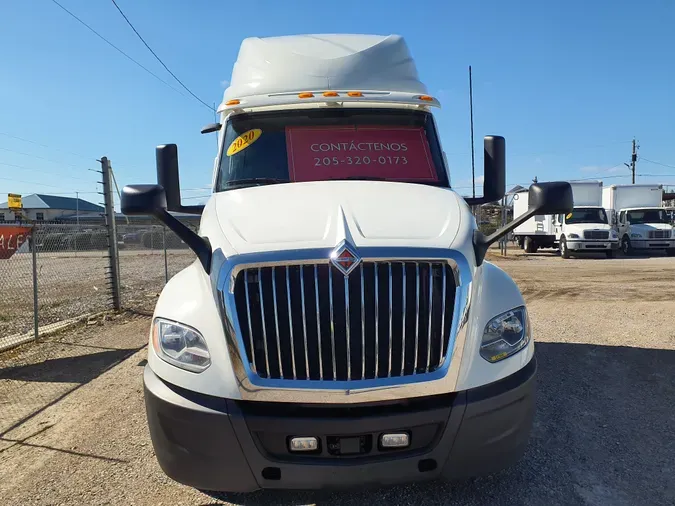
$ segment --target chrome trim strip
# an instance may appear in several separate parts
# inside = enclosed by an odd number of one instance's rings
[[[278,313],[277,293],[276,284],[276,267],[272,267],[272,283],[273,301],[273,305],[275,321],[275,327],[277,347],[277,351],[280,375],[282,379],[284,379],[283,364],[282,365],[280,338],[279,328]]]
[[[327,264],[332,248],[328,248],[247,254],[225,259],[218,270],[217,286],[224,323],[225,336],[233,371],[238,382],[241,399],[254,401],[352,404],[441,394],[454,391],[456,386],[461,358],[468,326],[473,266],[460,251],[437,248],[361,247],[359,253],[364,262],[385,262],[394,259],[398,262],[415,261],[431,261],[448,264],[451,268],[455,283],[455,295],[446,356],[442,366],[428,373],[413,375],[346,381],[298,380],[263,378],[252,372],[247,360],[242,359],[244,347],[234,297],[235,280],[241,270],[260,268],[266,266]],[[314,292],[318,299],[318,288]]]
[[[419,335],[419,323],[420,301],[420,280],[419,263],[416,263],[415,268],[416,266],[416,319],[415,336],[414,359],[413,375],[417,374],[418,355]]]
[[[446,303],[447,282],[446,273],[446,269],[443,269],[442,285],[442,305],[441,309],[442,313],[441,320],[441,341],[440,345],[439,368],[443,363],[444,359],[445,333],[445,325]]]
[[[392,314],[393,292],[393,286],[392,263],[388,262],[389,279],[388,283],[389,289],[389,305],[388,309],[389,315],[389,325],[388,329],[389,333],[389,345],[388,368],[388,372],[387,377],[391,377],[392,358],[393,338]]]
[[[256,372],[255,357],[255,353],[252,327],[251,316],[250,303],[248,281],[248,269],[245,273],[245,277],[244,281],[245,285],[245,290],[247,313],[248,327],[251,355],[249,362],[254,373]]]
[[[375,263],[374,266],[375,299],[375,372],[374,377],[376,380],[379,376],[379,271],[379,264]]]
[[[429,263],[429,295],[428,302],[429,306],[428,327],[428,331],[427,354],[425,372],[429,372],[430,365],[432,332],[433,322],[432,318],[433,312],[433,263]]]
[[[334,327],[334,318],[333,295],[333,278],[332,269],[329,264],[328,270],[329,276],[328,275],[329,283],[329,296],[330,318],[330,330],[331,342],[332,364],[332,377],[333,381],[337,381],[336,360],[335,342]]]
[[[318,275],[318,268],[316,264],[314,266],[314,283],[315,287],[316,307],[317,334],[318,353],[320,372],[320,380],[323,380],[323,371],[322,348],[322,338],[320,324],[320,307]]]
[[[362,262],[360,267],[361,297],[361,356],[362,360],[361,369],[361,379],[364,380],[365,378],[365,311],[364,284],[365,283],[364,276],[364,266]]]
[[[270,377],[269,356],[267,344],[267,338],[265,317],[263,296],[262,277],[262,269],[258,267],[258,286],[260,298],[261,315],[264,347],[266,368],[266,375]],[[235,329],[236,332],[236,326]]]
[[[344,282],[345,308],[346,332],[345,334],[346,338],[347,362],[347,380],[351,380],[351,359],[350,336],[350,315],[349,292],[349,277],[345,275]]]
[[[291,304],[290,277],[289,266],[286,266],[285,274],[286,276],[286,283],[287,299],[288,307],[289,329],[289,333],[291,344],[291,356],[292,364],[293,380],[297,379],[296,367],[295,360],[295,347],[293,331],[292,309]]]
[[[407,332],[406,325],[407,301],[407,289],[406,272],[407,270],[405,261],[402,264],[403,268],[402,281],[402,304],[403,308],[402,325],[402,352],[401,367],[401,371],[400,375],[403,376],[405,373],[405,363],[406,341],[406,336]]]
[[[304,281],[304,267],[300,266],[299,270],[300,270],[301,298],[303,327],[304,351],[305,358],[306,376],[308,380],[310,377],[308,351],[307,329],[306,312],[305,290]]]

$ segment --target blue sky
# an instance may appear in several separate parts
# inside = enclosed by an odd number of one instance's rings
[[[323,2],[300,0],[248,0],[244,2],[160,0],[118,0],[118,4],[172,71],[206,103],[219,103],[243,37],[304,33],[399,33],[407,39],[423,81],[444,106],[437,116],[444,148],[448,155],[454,185],[469,194],[471,173],[467,66],[473,66],[477,174],[481,173],[482,136],[490,134],[504,135],[507,140],[507,183],[528,183],[534,175],[543,180],[606,176],[605,183],[629,182],[623,162],[628,162],[633,135],[640,141],[639,175],[638,181],[675,184],[675,29],[675,2],[668,0],[609,0],[552,2],[532,1],[434,1],[418,2],[386,0]],[[82,193],[81,197],[97,202],[96,169],[96,157],[110,157],[120,185],[155,181],[154,146],[164,143],[178,143],[184,196],[196,197],[207,193],[215,152],[215,136],[201,136],[198,129],[213,120],[213,113],[188,96],[182,96],[132,63],[48,0],[6,0],[0,22],[0,193]],[[176,89],[181,89],[139,41],[109,0],[58,0],[63,5]]]

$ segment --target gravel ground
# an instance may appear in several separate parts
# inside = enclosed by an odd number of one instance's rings
[[[534,327],[539,363],[538,410],[530,445],[525,458],[510,470],[485,478],[450,484],[435,483],[336,493],[258,493],[248,497],[232,496],[216,499],[175,483],[164,476],[156,463],[145,422],[141,375],[149,320],[123,317],[71,331],[47,343],[0,357],[0,432],[0,504],[59,504],[210,505],[214,504],[285,505],[316,504],[355,505],[367,504],[440,505],[516,504],[523,505],[675,505],[675,282],[675,261],[666,258],[611,260],[580,259],[566,260],[543,254],[495,261],[518,281],[527,300]]]

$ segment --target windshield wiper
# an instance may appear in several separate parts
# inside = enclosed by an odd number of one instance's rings
[[[336,178],[332,178],[329,180],[363,180],[382,181],[386,181],[387,179],[383,177],[369,176],[347,176],[349,177]]]
[[[230,180],[222,187],[225,189],[244,186],[255,185],[260,185],[277,184],[290,182],[288,180],[277,178],[243,178],[241,179]]]

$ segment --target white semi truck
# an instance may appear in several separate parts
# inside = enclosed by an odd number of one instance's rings
[[[505,139],[485,136],[483,197],[464,199],[453,190],[432,110],[440,105],[421,82],[405,41],[399,36],[345,35],[311,35],[245,39],[219,111],[221,121],[202,132],[218,132],[219,146],[213,177],[213,193],[204,207],[181,205],[176,144],[161,145],[156,149],[158,184],[126,186],[121,199],[124,214],[151,214],[174,230],[196,254],[198,260],[168,281],[157,302],[151,326],[144,390],[150,435],[160,466],[174,480],[203,490],[245,492],[268,488],[309,489],[480,475],[509,466],[523,455],[534,415],[536,357],[528,311],[516,284],[505,272],[484,259],[489,246],[532,215],[566,213],[572,209],[572,194],[568,183],[534,184],[529,189],[529,212],[488,237],[479,232],[469,206],[499,200],[505,193]],[[172,212],[201,213],[200,229],[195,234],[173,216]]]
[[[578,254],[604,252],[608,258],[613,258],[619,247],[618,235],[609,223],[606,211],[602,206],[602,181],[570,181],[573,194],[574,208],[570,213],[562,213],[551,216],[534,216],[514,229],[514,237],[522,249],[529,253],[535,252],[540,248],[558,248],[563,259]],[[524,190],[515,194],[513,202],[514,217],[518,217],[527,212],[528,204],[528,192]]]
[[[603,205],[610,214],[613,225],[619,236],[622,252],[627,255],[631,255],[637,250],[665,250],[669,256],[675,256],[675,233],[667,212],[663,205],[663,190],[661,185],[655,184],[637,184],[633,185],[612,185],[603,189]]]
[[[553,224],[558,247],[563,258],[568,258],[574,254],[593,253],[604,252],[608,258],[613,258],[619,247],[618,235],[609,223],[606,211],[602,206],[602,181],[570,181],[573,193],[574,207],[571,213],[566,214],[562,213],[553,217]]]

